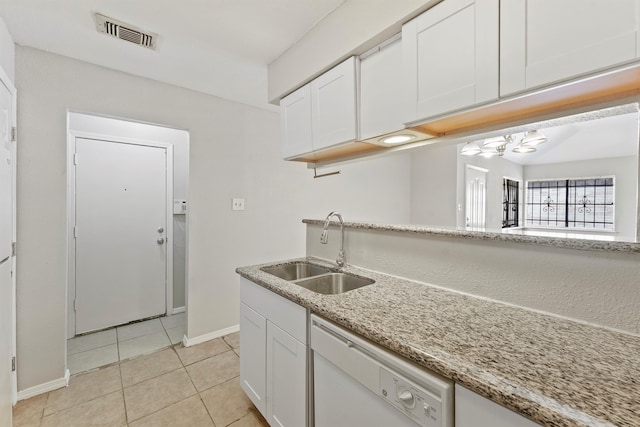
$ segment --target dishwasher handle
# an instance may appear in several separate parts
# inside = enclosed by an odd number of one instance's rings
[[[321,329],[325,332],[331,335],[341,341],[345,344],[350,348],[356,346],[353,342],[336,331],[330,328],[325,325],[314,320],[313,325]]]

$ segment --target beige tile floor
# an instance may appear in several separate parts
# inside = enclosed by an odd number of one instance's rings
[[[14,409],[14,427],[94,426],[135,427],[178,427],[182,426],[197,427],[203,426],[264,427],[268,425],[239,387],[239,334],[235,333],[187,348],[179,344],[162,349],[151,354],[117,362],[90,372],[73,375],[68,387],[54,391],[19,402]]]
[[[71,374],[75,374],[87,371],[116,362],[151,353],[158,350],[181,342],[184,334],[184,324],[185,312],[173,315],[148,320],[76,337],[67,340],[67,365]]]

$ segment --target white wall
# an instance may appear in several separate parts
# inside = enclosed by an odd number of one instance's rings
[[[456,169],[457,159],[457,146],[453,145],[430,145],[417,149],[411,150],[411,224],[452,227],[456,227],[456,204],[457,198],[456,191],[457,173]]]
[[[346,219],[397,223],[409,220],[409,156],[401,155],[342,166],[340,175],[314,180],[304,164],[285,162],[280,159],[279,117],[276,113],[96,66],[30,48],[18,47],[16,51],[17,82],[19,95],[18,118],[20,138],[18,158],[18,230],[20,242],[18,252],[18,327],[19,391],[60,378],[64,375],[67,261],[66,248],[66,117],[69,110],[159,124],[190,131],[189,233],[188,244],[187,336],[193,338],[237,325],[239,303],[238,278],[234,270],[238,266],[302,256],[305,250],[305,228],[300,220],[305,217],[324,217],[330,210],[341,210]],[[231,211],[232,197],[245,197],[246,211]]]
[[[615,235],[618,240],[636,241],[637,215],[638,173],[638,156],[627,156],[623,157],[567,162],[544,165],[527,165],[524,169],[524,176],[526,180],[550,179],[615,176]]]
[[[638,278],[640,274],[640,254],[599,251],[587,251],[521,243],[504,242],[456,237],[429,236],[412,233],[346,228],[346,254],[350,264],[440,286],[446,288],[571,318],[640,335]],[[307,254],[333,260],[337,254],[336,239],[325,245],[319,243],[322,225],[307,225]]]

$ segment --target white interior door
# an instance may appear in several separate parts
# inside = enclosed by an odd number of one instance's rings
[[[474,228],[485,228],[486,190],[486,176],[488,171],[483,169],[467,165],[466,170],[466,226]]]
[[[167,154],[165,148],[80,138],[76,138],[76,224],[75,235],[76,255],[75,259],[76,277],[75,303],[76,317],[76,334],[104,328],[166,313],[167,250],[166,235],[167,223]]]
[[[13,90],[4,85],[4,77],[0,75],[0,425],[12,425],[12,406],[14,402],[15,386],[15,372],[12,373],[12,358],[15,353],[15,284],[13,273],[15,264],[12,252],[12,243],[15,233],[15,152],[11,134],[11,130],[13,123]]]

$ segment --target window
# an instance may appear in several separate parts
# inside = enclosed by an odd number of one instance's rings
[[[502,228],[518,227],[519,223],[519,182],[505,178],[503,180],[503,209]]]
[[[613,177],[603,178],[569,179],[542,181],[527,181],[526,210],[526,226],[593,229],[600,230],[614,230],[614,181]]]

